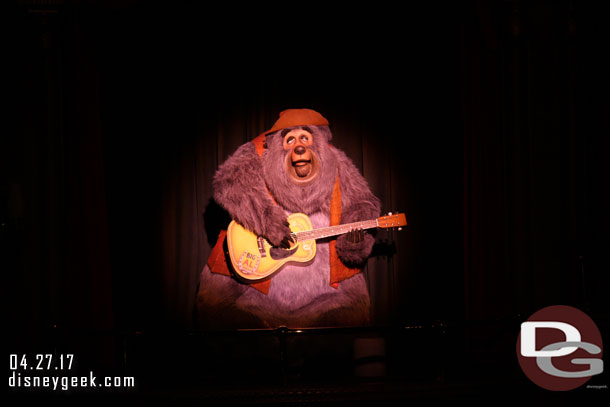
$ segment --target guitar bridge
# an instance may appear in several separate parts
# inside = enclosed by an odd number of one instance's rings
[[[258,249],[260,253],[262,258],[266,257],[266,252],[264,246],[264,241],[263,237],[259,236],[257,238]]]

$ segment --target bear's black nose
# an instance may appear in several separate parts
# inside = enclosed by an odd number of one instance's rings
[[[306,152],[305,147],[301,146],[297,146],[294,150],[294,152],[298,155],[302,155]]]

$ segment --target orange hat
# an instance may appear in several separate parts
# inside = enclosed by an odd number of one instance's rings
[[[279,118],[274,124],[272,128],[264,132],[263,134],[268,134],[285,128],[304,125],[327,126],[329,125],[329,121],[319,113],[310,109],[288,109],[280,112]]]

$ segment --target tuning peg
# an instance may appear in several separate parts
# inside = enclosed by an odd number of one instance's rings
[[[397,231],[398,229],[398,231],[402,231],[403,228],[402,227],[398,227]]]
[[[388,216],[391,216],[392,214],[392,212],[388,212]]]

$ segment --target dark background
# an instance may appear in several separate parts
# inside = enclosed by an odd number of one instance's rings
[[[421,323],[433,326],[503,326],[510,348],[485,348],[493,355],[512,358],[519,323],[544,306],[564,303],[584,310],[603,328],[608,324],[608,181],[608,118],[606,18],[597,2],[529,1],[409,2],[407,8],[351,6],[334,9],[310,4],[294,10],[247,5],[213,8],[200,2],[24,1],[4,5],[9,44],[6,56],[7,126],[2,138],[2,267],[6,281],[7,327],[17,342],[28,343],[41,332],[60,330],[64,333],[187,332],[194,330],[193,316],[198,277],[216,237],[210,226],[211,177],[219,164],[240,145],[271,126],[283,108],[314,108],[330,120],[335,143],[356,162],[386,211],[405,211],[409,224],[402,232],[379,232],[375,252],[365,272],[372,297],[373,324],[398,328]],[[479,342],[474,331],[466,330],[461,340],[468,348]],[[114,351],[103,348],[96,357],[110,360]]]

